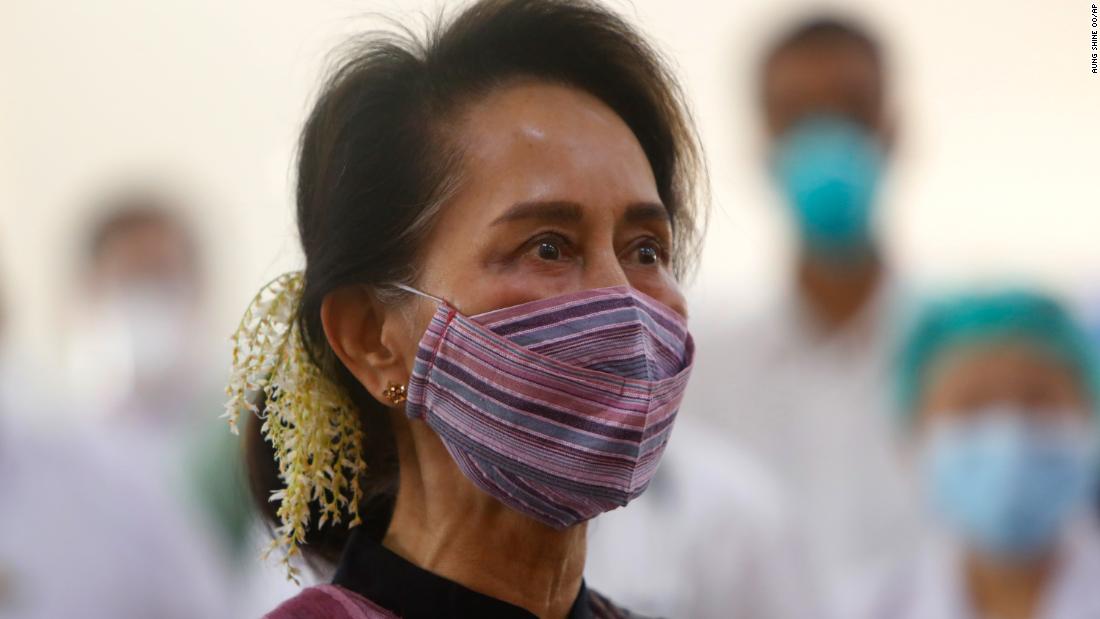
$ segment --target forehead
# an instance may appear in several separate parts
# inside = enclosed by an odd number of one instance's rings
[[[766,64],[762,83],[765,108],[770,120],[781,122],[815,111],[824,111],[857,117],[858,121],[874,121],[859,117],[878,112],[883,100],[883,77],[879,59],[861,42],[838,36],[822,36],[793,44],[777,51]]]
[[[1036,345],[1025,342],[1000,342],[964,347],[944,352],[938,359],[933,360],[930,387],[937,385],[950,385],[967,386],[979,380],[997,382],[1012,383],[1021,377],[1037,380],[1049,379],[1053,380],[1076,379],[1073,369],[1065,362]]]
[[[465,108],[456,136],[463,154],[462,183],[464,188],[501,200],[568,199],[585,205],[621,201],[658,200],[656,185],[648,160],[634,133],[613,110],[594,96],[569,86],[537,82],[519,82],[497,89]]]

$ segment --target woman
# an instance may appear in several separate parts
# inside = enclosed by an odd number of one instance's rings
[[[329,79],[302,133],[297,197],[299,229],[306,260],[304,273],[285,276],[260,293],[238,332],[229,411],[256,410],[248,394],[264,391],[263,432],[274,453],[254,439],[249,461],[261,501],[274,500],[280,540],[291,560],[298,551],[337,563],[333,584],[311,588],[276,609],[270,617],[620,617],[628,614],[584,587],[585,521],[642,493],[664,449],[689,372],[693,349],[678,281],[693,255],[695,190],[701,168],[697,142],[677,86],[655,52],[622,19],[584,0],[483,0],[418,42],[412,35],[371,37],[354,50]]]
[[[1095,361],[1082,331],[1053,299],[1027,292],[1005,292],[949,299],[927,311],[907,340],[900,366],[900,395],[905,424],[916,437],[928,500],[936,515],[938,537],[924,546],[923,556],[890,576],[877,588],[868,618],[915,618],[1080,619],[1100,617],[1100,537],[1087,511],[1097,469],[1097,390]]]

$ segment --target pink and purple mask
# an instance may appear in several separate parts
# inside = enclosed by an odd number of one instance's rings
[[[439,307],[421,341],[407,393],[406,413],[410,418],[424,420],[437,433],[462,472],[481,489],[512,508],[555,528],[564,528],[626,504],[644,491],[655,471],[668,440],[690,373],[695,348],[683,317],[655,299],[626,286],[586,290],[504,308],[473,316],[465,316],[445,301],[406,286],[400,288],[437,300]]]

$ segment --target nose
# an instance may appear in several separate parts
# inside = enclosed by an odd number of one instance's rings
[[[586,261],[582,285],[587,289],[621,286],[629,286],[631,283],[618,258],[613,248],[609,247],[596,252],[597,255],[591,256]]]

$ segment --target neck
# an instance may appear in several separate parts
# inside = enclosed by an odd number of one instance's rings
[[[390,526],[382,542],[386,547],[422,568],[481,593],[524,608],[540,617],[559,618],[566,617],[580,589],[584,567],[586,526],[582,524],[563,530],[556,530],[504,506],[479,490],[462,475],[435,435],[423,423],[400,423],[395,428],[400,459],[400,485]]]
[[[840,329],[860,313],[873,296],[881,279],[883,267],[876,251],[869,250],[864,254],[854,256],[843,262],[817,256],[804,252],[799,261],[797,269],[797,283],[800,296],[813,314],[828,331]]]
[[[979,615],[1009,619],[1032,619],[1038,616],[1042,598],[1054,564],[1053,557],[1049,556],[1022,563],[1008,563],[988,561],[976,556],[969,556],[966,562],[966,578],[971,601]]]

